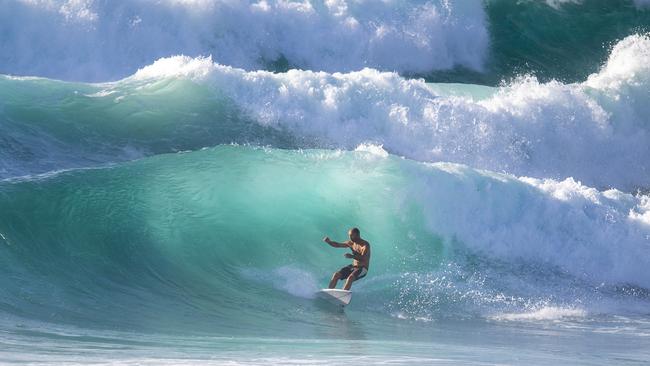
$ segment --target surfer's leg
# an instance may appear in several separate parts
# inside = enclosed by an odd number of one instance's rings
[[[343,267],[338,271],[334,273],[330,282],[329,287],[331,289],[335,288],[337,284],[339,279],[345,279],[349,277],[352,272],[354,268],[352,265],[348,265]]]
[[[329,284],[329,288],[331,289],[335,288],[338,282],[338,281],[341,277],[340,271],[339,273],[338,271],[334,273]]]
[[[352,282],[356,280],[357,276],[360,271],[360,269],[355,269],[348,277],[346,281],[345,285],[343,289],[346,290],[350,290],[352,283]]]

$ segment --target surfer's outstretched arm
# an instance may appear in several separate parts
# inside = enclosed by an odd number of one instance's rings
[[[337,241],[333,241],[328,237],[326,237],[322,240],[331,246],[337,248],[348,248],[349,246],[348,242],[343,243],[335,242]]]

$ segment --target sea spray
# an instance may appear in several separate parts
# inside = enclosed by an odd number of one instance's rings
[[[168,0],[153,2],[140,0],[122,3],[99,1],[55,1],[6,1],[0,11],[0,31],[8,36],[1,39],[0,73],[43,76],[69,80],[102,81],[121,79],[159,58],[179,54],[195,56],[210,55],[218,62],[246,69],[285,69],[290,66],[310,69],[331,71],[356,70],[366,67],[419,73],[462,66],[481,71],[488,49],[488,34],[484,10],[479,0],[448,1],[444,0],[395,2],[351,1],[236,1],[184,1]]]

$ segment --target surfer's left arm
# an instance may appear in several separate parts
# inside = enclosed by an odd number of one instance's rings
[[[353,253],[346,253],[345,256],[347,258],[354,259],[359,261],[363,261],[365,259],[366,255],[366,248],[362,248],[364,249],[361,249],[361,252],[357,252],[353,251]]]

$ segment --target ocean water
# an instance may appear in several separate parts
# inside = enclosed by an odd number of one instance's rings
[[[0,0],[0,364],[307,364],[638,365],[650,363],[650,63],[650,3],[646,1],[557,0],[537,1],[234,1],[178,0],[118,2],[98,0]],[[343,311],[314,297],[335,270],[348,263],[343,254],[320,241],[324,235],[342,241],[349,227],[357,225],[374,250],[368,276],[353,285],[353,302]]]

